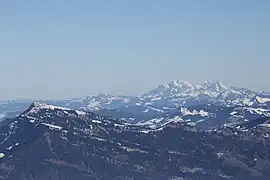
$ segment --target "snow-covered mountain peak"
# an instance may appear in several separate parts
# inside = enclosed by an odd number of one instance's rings
[[[193,95],[195,91],[199,90],[198,89],[197,86],[194,85],[186,81],[180,80],[173,80],[166,84],[162,84],[158,86],[158,87],[143,95],[143,97],[149,97],[172,96],[182,96]]]
[[[67,110],[72,110],[70,109],[61,107],[47,104],[43,102],[40,102],[37,101],[33,102],[29,108],[32,110],[34,109],[36,110],[47,109],[56,110],[54,109]]]
[[[193,85],[187,81],[181,80],[174,80],[168,83],[168,85],[172,87],[177,87],[181,88],[184,87],[188,87],[192,88],[195,86]]]
[[[163,106],[165,104],[168,106],[178,107],[181,105],[189,106],[190,105],[206,103],[212,103],[216,102],[220,103],[239,104],[243,104],[243,99],[249,99],[255,95],[255,93],[249,89],[239,88],[230,87],[225,85],[219,81],[206,81],[199,85],[195,85],[186,81],[180,80],[173,80],[166,84],[163,84],[141,96],[142,99],[148,102],[148,101],[155,105],[159,106]]]
[[[175,88],[173,89],[186,88],[194,88],[195,86],[187,81],[181,80],[175,80],[171,81],[167,83],[159,85],[158,88],[163,89],[170,89]]]
[[[226,86],[219,81],[205,81],[204,83],[196,85],[183,80],[174,80],[160,85],[146,93],[139,96],[130,96],[114,95],[103,93],[98,93],[78,98],[63,100],[45,100],[46,104],[39,102],[34,102],[32,105],[32,112],[47,109],[56,109],[64,111],[62,107],[86,111],[115,111],[121,109],[129,112],[127,114],[148,114],[145,112],[158,112],[163,112],[169,109],[177,108],[183,106],[187,107],[200,104],[216,104],[239,105],[258,106],[262,105],[265,106],[270,104],[270,93],[262,92],[261,93],[245,88],[230,87]],[[10,101],[0,102],[0,120],[6,118],[16,116],[28,108],[32,101]]]
[[[144,97],[158,97],[162,96],[169,97],[198,97],[208,95],[206,96],[212,97],[216,97],[221,93],[229,89],[229,88],[225,86],[225,85],[218,81],[212,81],[214,82],[206,81],[200,85],[195,85],[187,81],[181,80],[173,80],[166,84],[159,85],[157,88],[145,94]]]
[[[25,111],[18,116],[24,116],[31,117],[35,119],[37,115],[43,113],[41,112],[45,112],[46,116],[52,116],[52,114],[58,114],[60,111],[62,114],[69,115],[86,115],[87,112],[77,110],[73,109],[66,108],[53,105],[51,105],[41,102],[33,102],[26,111]]]
[[[209,91],[217,93],[220,93],[228,89],[229,89],[229,88],[220,82],[218,81],[208,82],[210,81],[205,81],[202,85],[203,87]]]

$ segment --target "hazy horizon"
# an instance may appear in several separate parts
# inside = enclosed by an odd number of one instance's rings
[[[84,96],[95,93],[106,93],[118,95],[138,95],[172,80],[184,80],[194,84],[200,84],[204,81],[211,81],[218,80],[228,86],[234,86],[248,88],[258,91],[270,91],[270,84],[267,78],[270,65],[270,26],[268,22],[270,18],[270,1],[234,0],[220,1],[209,0],[201,1],[179,1],[175,0],[167,1],[159,0],[139,1],[108,1],[104,2],[60,0],[36,1],[32,0],[22,1],[16,0],[14,1],[3,1],[0,7],[0,18],[1,26],[0,41],[0,63],[1,67],[0,74],[1,89],[0,100],[28,98],[33,99],[66,99]]]
[[[83,94],[77,96],[64,98],[43,98],[23,97],[19,97],[11,99],[0,99],[0,101],[16,100],[21,101],[19,100],[25,101],[23,100],[30,101],[37,101],[42,100],[40,101],[47,100],[68,100],[72,99],[81,98],[89,96],[96,94],[105,94],[119,96],[139,96],[145,94],[143,93],[147,93],[152,90],[159,87],[161,85],[170,83],[173,81],[185,81],[194,85],[201,85],[206,81],[214,83],[218,81],[219,80],[207,80],[200,82],[196,84],[185,80],[177,79],[173,79],[173,80],[166,82],[158,84],[155,86],[151,88],[146,90],[146,91],[136,94],[127,94],[111,93],[104,91],[97,92],[93,93]],[[232,85],[225,84],[219,81],[219,82],[228,87],[234,87],[243,88],[247,88],[247,87],[232,86]],[[249,89],[256,92],[262,92],[265,90],[255,90],[251,88],[248,88]],[[264,91],[266,92],[270,92],[270,91]]]

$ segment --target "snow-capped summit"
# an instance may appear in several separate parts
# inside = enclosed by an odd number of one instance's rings
[[[202,94],[207,95],[214,97],[216,97],[221,93],[229,89],[229,88],[225,86],[225,85],[218,81],[210,82],[211,81],[206,81],[200,85],[195,85],[183,80],[175,80],[165,84],[159,85],[157,88],[145,94],[144,93],[144,97],[154,97],[168,95],[173,96],[184,97],[188,96],[190,97],[194,97]]]
[[[175,81],[171,81],[169,84],[169,87],[173,89],[173,91],[186,94],[191,93],[195,92],[193,91],[196,90],[196,86],[195,86],[192,84],[186,81],[180,80],[173,80]]]
[[[123,110],[129,114],[141,114],[153,116],[150,112],[162,112],[182,106],[187,107],[200,104],[215,104],[238,105],[246,105],[251,106],[256,105],[269,105],[270,101],[270,97],[269,93],[258,93],[246,88],[240,88],[227,86],[219,81],[207,81],[198,85],[193,84],[183,80],[174,80],[160,85],[146,93],[140,96],[126,96],[112,95],[104,93],[98,93],[79,98],[63,100],[42,101],[49,104],[61,107],[86,111],[93,111],[110,110],[106,112],[115,112],[120,109]],[[11,117],[19,114],[25,110],[33,101],[8,101],[0,103],[0,121],[4,118]],[[51,106],[45,105],[39,102],[34,102],[35,109],[56,108]]]
[[[25,111],[28,113],[37,113],[38,111],[45,110],[58,110],[69,111],[73,109],[71,109],[62,107],[53,105],[50,105],[43,102],[38,102],[36,101],[32,103],[28,109],[28,110]]]
[[[43,102],[39,102],[35,101],[37,102],[33,102],[24,112],[17,116],[22,117],[26,117],[31,118],[34,123],[35,120],[39,121],[38,120],[45,118],[57,116],[61,116],[65,117],[70,116],[76,116],[76,117],[80,116],[84,116],[91,113],[87,112],[86,112],[79,110],[71,109],[53,105],[50,105]]]
[[[182,88],[185,87],[183,88],[188,87],[192,88],[195,86],[187,81],[181,80],[174,80],[168,83],[169,85],[169,86]]]
[[[34,101],[30,106],[30,108],[39,110],[44,109],[50,109],[55,110],[53,109],[58,109],[69,110],[66,108],[60,107],[58,106],[50,105],[44,102],[36,101]]]
[[[188,96],[195,96],[197,95],[196,92],[198,89],[196,86],[186,81],[180,80],[173,80],[166,84],[162,84],[158,86],[158,87],[152,90],[147,93],[146,93],[141,97],[146,97],[148,98],[153,97],[172,96],[183,96],[181,97]]]
[[[225,86],[225,85],[218,81],[208,82],[210,81],[206,81],[200,86],[204,87],[204,89],[210,92],[215,96],[216,96],[221,93],[228,89],[229,89],[229,88]]]
[[[219,81],[206,81],[199,85],[195,85],[186,81],[180,80],[175,80],[165,84],[159,85],[158,87],[150,91],[142,96],[147,102],[154,104],[171,106],[176,107],[182,105],[206,104],[210,103],[214,103],[216,102],[224,104],[228,103],[231,104],[243,104],[244,99],[250,99],[255,93],[249,89],[241,88],[230,87],[225,85]]]

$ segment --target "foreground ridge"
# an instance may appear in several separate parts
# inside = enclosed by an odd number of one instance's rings
[[[270,155],[269,128],[269,118],[245,123],[240,127],[222,127],[209,131],[201,131],[187,124],[179,118],[161,127],[154,127],[132,125],[115,119],[97,115],[93,113],[85,112],[82,116],[77,110],[57,107],[46,104],[33,103],[27,110],[14,119],[10,119],[0,126],[0,136],[0,175],[1,179],[36,179],[40,180],[51,179],[82,179],[104,179],[108,180],[117,179],[155,179],[159,180],[170,179],[185,179],[220,180],[235,179],[239,180],[254,179],[270,179],[270,174],[268,170],[270,165],[269,159]]]

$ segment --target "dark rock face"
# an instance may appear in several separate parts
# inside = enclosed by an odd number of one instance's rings
[[[98,116],[94,114],[65,109],[47,105],[32,104],[32,106],[18,117],[3,124],[0,129],[0,179],[17,180],[72,180],[76,179],[85,180],[93,179],[116,180],[123,179],[138,180],[142,179],[161,180],[187,180],[226,180],[230,179],[243,180],[263,180],[270,179],[270,150],[268,120],[265,119],[252,124],[247,124],[237,128],[221,128],[211,131],[199,131],[193,127],[187,125],[183,122],[172,122],[162,128],[153,130],[124,123],[112,118]]]

